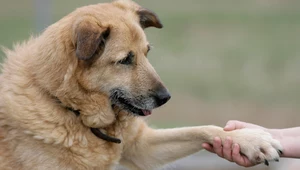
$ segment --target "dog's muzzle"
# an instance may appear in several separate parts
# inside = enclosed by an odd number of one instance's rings
[[[151,90],[148,94],[134,95],[121,88],[118,88],[111,90],[111,94],[110,98],[112,104],[117,106],[121,109],[138,116],[147,116],[151,114],[153,109],[154,109],[161,106],[167,102],[171,97],[170,93],[168,91],[165,87],[161,86],[161,87],[154,90]]]
[[[154,96],[156,103],[156,107],[159,107],[163,105],[169,101],[171,97],[171,96],[167,89],[163,87],[160,87],[159,89],[155,91]]]

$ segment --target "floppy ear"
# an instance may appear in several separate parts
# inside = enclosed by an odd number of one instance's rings
[[[75,36],[76,46],[76,55],[79,59],[83,60],[87,60],[92,58],[98,51],[99,49],[104,48],[106,39],[108,38],[110,32],[110,28],[105,28],[99,25],[95,20],[91,20],[90,18],[84,18],[77,24],[75,24],[75,32],[76,38]]]
[[[142,8],[138,10],[137,13],[139,17],[140,21],[140,25],[141,25],[143,29],[150,27],[162,28],[163,26],[159,19],[155,13],[147,9]]]

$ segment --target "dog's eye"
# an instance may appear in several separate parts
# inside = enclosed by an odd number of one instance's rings
[[[135,55],[134,54],[132,51],[130,51],[125,58],[118,62],[121,64],[125,65],[129,65],[133,63],[133,59]]]

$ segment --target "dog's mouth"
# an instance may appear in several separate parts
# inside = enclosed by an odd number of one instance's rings
[[[127,94],[124,90],[116,89],[115,89],[111,91],[111,95],[110,97],[112,105],[118,106],[121,110],[124,110],[134,115],[141,116],[147,116],[152,114],[152,109],[155,108],[153,102],[151,101],[151,97],[141,97],[143,96],[135,97],[127,97],[132,95]]]
[[[130,100],[121,97],[117,98],[117,102],[112,102],[116,105],[122,109],[123,109],[135,115],[142,116],[147,116],[152,114],[152,110],[142,109],[137,107],[130,103],[132,102],[128,101]]]

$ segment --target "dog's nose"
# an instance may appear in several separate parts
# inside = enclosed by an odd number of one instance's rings
[[[168,91],[165,87],[163,87],[159,88],[156,92],[155,98],[156,98],[157,107],[161,106],[167,102],[171,97],[170,93]]]

